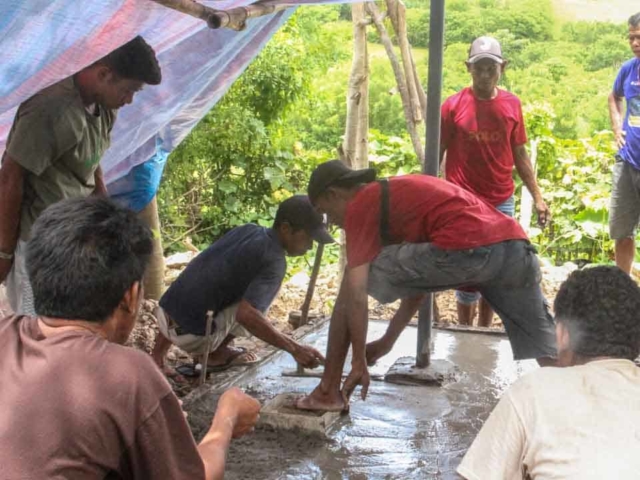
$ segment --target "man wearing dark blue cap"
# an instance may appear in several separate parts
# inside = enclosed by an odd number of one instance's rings
[[[254,335],[269,344],[288,352],[304,367],[314,368],[324,361],[324,357],[315,349],[299,344],[289,337],[282,334],[271,325],[265,314],[278,292],[286,272],[286,256],[302,256],[311,248],[313,241],[326,244],[334,241],[325,228],[322,216],[316,212],[306,196],[296,195],[280,203],[272,229],[249,223],[233,229],[197,256],[187,267],[164,294],[155,313],[160,328],[152,356],[157,364],[164,369],[164,359],[171,343],[196,356],[211,352],[208,359],[209,372],[257,360],[253,354],[230,345],[234,337]],[[206,330],[207,315],[213,316],[213,329],[207,337]],[[168,375],[174,372],[164,370]]]

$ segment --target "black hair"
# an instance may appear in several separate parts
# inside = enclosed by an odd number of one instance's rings
[[[161,70],[153,49],[141,36],[137,36],[132,40],[113,51],[95,63],[106,65],[111,69],[119,76],[123,78],[140,81],[150,85],[156,85],[160,84],[162,77]]]
[[[595,357],[604,356],[634,360],[640,352],[640,322],[638,316],[640,309],[640,288],[630,277],[617,267],[607,266],[600,266],[574,271],[562,285],[556,297],[554,305],[556,320],[568,328],[571,344],[569,348],[582,357]]]
[[[40,315],[57,318],[102,322],[111,316],[133,284],[142,280],[153,247],[151,231],[130,211],[103,197],[88,197],[61,201],[47,208],[35,222],[26,252],[26,266],[33,292],[36,312]]]
[[[628,25],[631,27],[636,28],[640,25],[640,12],[637,13],[629,17],[628,21]]]

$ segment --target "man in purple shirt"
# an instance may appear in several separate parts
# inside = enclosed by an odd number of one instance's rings
[[[630,274],[635,254],[635,236],[640,217],[640,12],[631,16],[628,21],[629,31],[628,36],[630,45],[635,57],[623,64],[614,83],[613,90],[609,97],[609,109],[612,128],[619,149],[613,169],[613,176],[609,223],[611,238],[615,240],[615,257],[617,266]],[[627,103],[626,113],[623,118],[623,98]]]

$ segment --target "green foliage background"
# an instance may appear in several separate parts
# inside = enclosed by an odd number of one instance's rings
[[[346,91],[350,67],[352,30],[349,5],[300,8],[221,100],[170,157],[158,197],[166,250],[182,249],[181,242],[188,235],[196,246],[204,247],[232,227],[248,222],[270,225],[279,202],[293,193],[304,193],[310,171],[320,162],[333,158],[343,135],[346,110]],[[606,262],[612,258],[612,245],[606,230],[611,167],[615,152],[607,114],[607,97],[620,64],[632,56],[626,39],[627,25],[602,22],[562,22],[554,17],[551,0],[447,0],[444,73],[444,97],[470,85],[464,62],[470,42],[477,36],[488,34],[498,38],[510,63],[501,85],[519,96],[523,102],[529,138],[538,144],[538,179],[555,219],[545,232],[534,230],[531,234],[541,253],[559,262],[578,259]],[[370,74],[370,161],[384,176],[421,171],[408,139],[393,73],[373,28],[369,32]],[[408,30],[420,76],[426,85],[429,13],[427,1],[406,1]],[[330,257],[337,258],[336,248],[328,250]]]

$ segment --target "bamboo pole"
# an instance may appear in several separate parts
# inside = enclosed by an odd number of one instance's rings
[[[311,275],[305,298],[305,299],[301,308],[301,313],[299,327],[307,324],[311,304],[322,260],[324,248],[324,244],[318,243]],[[299,363],[297,363],[297,374],[304,374],[304,367]]]
[[[362,3],[352,4],[352,15],[354,43],[352,65],[349,80],[347,96],[347,112],[344,138],[339,152],[342,161],[352,168],[361,168],[367,166],[366,146],[361,145],[368,143],[368,67],[365,14],[365,9]]]
[[[423,115],[418,94],[418,90],[419,84],[416,86],[416,78],[414,74],[411,53],[411,47],[408,40],[406,24],[406,9],[403,3],[397,0],[386,0],[387,10],[396,34],[400,50],[403,68],[407,86],[408,94],[412,109],[414,122],[419,125],[423,120]]]
[[[364,54],[364,72],[364,79],[361,88],[361,92],[360,101],[358,107],[358,129],[356,146],[355,165],[358,168],[368,168],[368,145],[369,123],[369,81],[370,75],[368,49],[366,39],[366,26],[364,26],[365,31]]]
[[[367,3],[366,8],[370,15],[379,33],[381,39],[391,63],[400,95],[408,131],[416,154],[421,163],[424,164],[425,155],[414,118],[405,78],[387,31],[382,21],[381,15],[375,3]]]
[[[267,2],[258,2],[254,4],[243,7],[239,7],[226,10],[219,10],[208,7],[192,0],[151,0],[151,1],[180,12],[205,21],[209,28],[215,29],[224,28],[228,28],[236,30],[243,30],[246,25],[246,21],[250,18],[254,18],[266,15],[289,8],[290,5]]]

